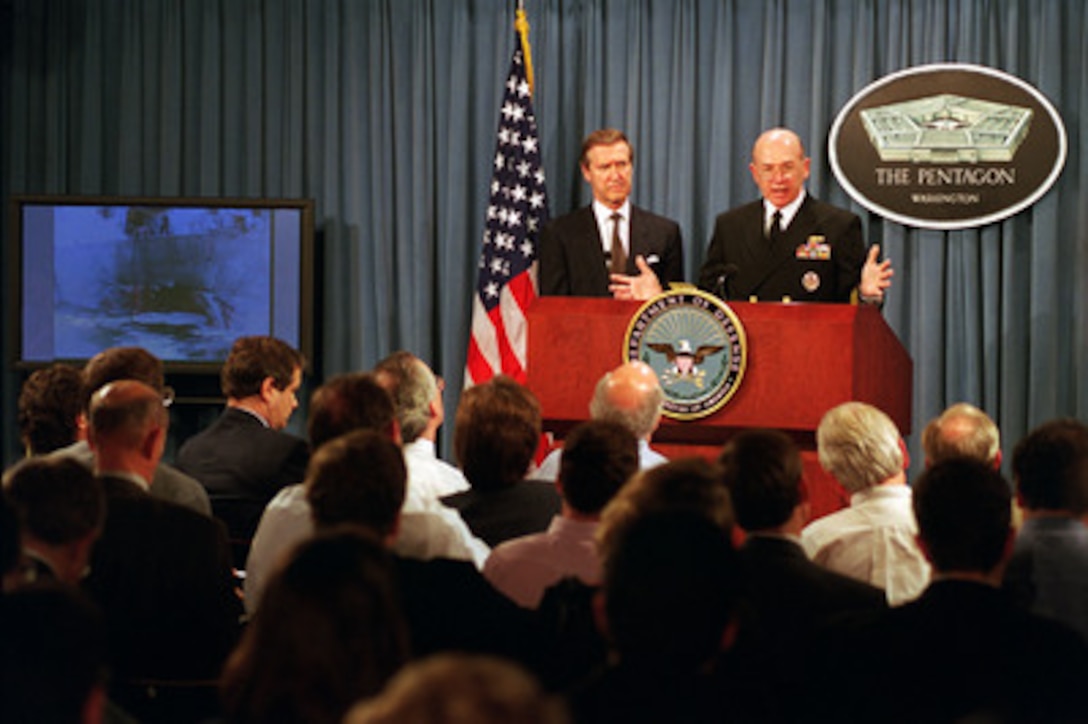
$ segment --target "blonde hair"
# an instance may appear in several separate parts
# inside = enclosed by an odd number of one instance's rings
[[[904,466],[904,456],[899,432],[894,422],[878,408],[862,402],[847,402],[833,408],[824,415],[817,429],[818,456],[821,466],[838,480],[848,492],[855,493],[878,484],[902,471]]]

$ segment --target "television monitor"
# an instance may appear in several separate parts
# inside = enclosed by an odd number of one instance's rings
[[[284,340],[312,359],[313,200],[276,199],[148,198],[102,198],[59,196],[15,196],[12,200],[13,239],[17,253],[15,291],[18,366],[35,366],[56,361],[83,361],[110,346],[142,346],[162,359],[170,372],[200,372],[218,370],[237,336],[270,334]]]

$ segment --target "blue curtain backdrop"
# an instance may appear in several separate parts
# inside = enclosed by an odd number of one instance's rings
[[[1088,315],[1088,213],[1086,209],[1088,96],[1088,11],[1080,0],[527,0],[537,80],[535,100],[553,215],[588,201],[575,163],[581,136],[602,125],[625,128],[636,146],[635,200],[681,223],[690,278],[700,267],[715,213],[756,197],[746,166],[752,141],[764,127],[787,124],[803,135],[812,157],[811,193],[861,213],[869,241],[881,243],[898,272],[884,313],[915,361],[913,454],[926,421],[953,401],[968,400],[990,412],[1003,430],[1006,451],[1032,426],[1059,415],[1088,418],[1086,319]],[[512,0],[0,0],[2,42],[0,192],[314,198],[322,255],[316,283],[321,303],[320,375],[365,368],[392,350],[407,347],[426,359],[457,388],[463,365],[502,82],[514,43]],[[1048,96],[1065,120],[1070,140],[1068,163],[1056,186],[1034,207],[1004,222],[963,232],[920,231],[883,220],[852,203],[830,175],[825,139],[837,111],[857,90],[888,73],[913,65],[950,61],[985,64],[1020,76]],[[2,431],[5,463],[15,455],[14,402],[20,378],[11,366],[11,335],[5,334]]]

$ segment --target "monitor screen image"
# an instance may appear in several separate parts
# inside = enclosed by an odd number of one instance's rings
[[[221,365],[237,336],[267,334],[278,337],[310,356],[309,279],[312,254],[312,202],[292,200],[81,199],[70,197],[14,198],[19,255],[19,362],[33,364],[64,360],[85,360],[109,346],[143,346],[176,370]]]

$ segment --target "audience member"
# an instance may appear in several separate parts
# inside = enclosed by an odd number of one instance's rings
[[[437,457],[436,450],[437,433],[446,418],[442,394],[444,385],[424,362],[409,352],[403,350],[394,353],[378,363],[374,370],[377,381],[391,394],[400,428],[404,453],[409,471],[409,486],[408,497],[421,496],[436,500],[444,496],[469,490],[469,485],[461,471]]]
[[[217,516],[224,520],[233,539],[247,541],[252,538],[263,508],[281,488],[302,481],[309,453],[306,442],[284,430],[298,404],[297,395],[305,362],[303,355],[281,340],[268,336],[247,336],[235,340],[221,371],[220,380],[222,391],[227,400],[225,410],[212,424],[183,443],[176,457],[177,466],[200,481],[209,493]],[[239,552],[244,561],[245,545]]]
[[[311,446],[315,451],[340,435],[356,430],[375,430],[399,444],[401,438],[392,400],[371,373],[348,373],[332,378],[314,392],[311,400],[308,430]],[[393,550],[404,555],[423,559],[441,557],[471,561],[481,566],[489,551],[488,547],[474,536],[456,512],[425,496],[406,497]],[[247,611],[251,613],[257,609],[269,570],[281,556],[313,532],[312,512],[303,483],[282,489],[266,507],[253,540],[246,566],[245,601]]]
[[[1002,458],[999,431],[993,420],[980,409],[968,403],[960,402],[949,407],[927,425],[922,434],[922,443],[927,466],[954,457],[965,457],[992,465],[996,469],[1000,469]]]
[[[651,448],[649,442],[660,421],[664,397],[657,374],[644,362],[635,361],[625,363],[605,374],[597,383],[589,408],[591,419],[613,421],[626,427],[638,438],[639,468],[646,469],[668,461],[665,457]],[[562,447],[549,453],[532,477],[537,480],[554,481],[558,475],[562,453]]]
[[[1035,613],[1061,620],[1088,638],[1088,527],[1084,523],[1088,510],[1088,426],[1074,419],[1061,419],[1045,423],[1031,432],[1017,444],[1013,454],[1013,474],[1024,517],[1003,584],[1018,602]]]
[[[442,498],[443,502],[459,511],[473,533],[493,547],[506,540],[545,530],[554,516],[560,512],[560,500],[554,486],[545,482],[525,479],[540,441],[542,423],[540,405],[533,393],[509,377],[501,375],[463,392],[455,420],[454,447],[456,457],[471,486],[471,490]]]
[[[554,517],[547,531],[509,540],[496,547],[488,558],[483,569],[484,576],[501,592],[523,607],[537,609],[546,588],[571,575],[589,585],[600,583],[600,565],[594,538],[602,509],[632,474],[638,469],[638,448],[634,437],[626,427],[618,423],[595,420],[576,426],[567,438],[557,488],[562,500],[562,513]]]
[[[167,432],[168,417],[159,392],[138,381],[124,380],[109,384],[95,392],[90,403],[89,438],[107,503],[106,522],[92,555],[91,572],[86,584],[105,614],[112,669],[115,675],[114,698],[138,717],[145,702],[139,679],[214,679],[238,636],[241,605],[235,594],[223,524],[184,507],[152,498],[148,493],[149,480],[161,456]]]
[[[836,616],[848,611],[884,609],[886,595],[878,588],[828,570],[810,561],[802,548],[800,534],[810,515],[799,450],[790,438],[779,431],[751,430],[738,433],[726,444],[719,459],[738,523],[747,534],[738,556],[745,584],[746,617],[739,644],[744,652],[740,657],[763,671],[760,675],[778,691],[797,691],[811,671],[811,644],[819,629]],[[783,708],[803,718],[806,702],[798,696],[783,701]]]
[[[381,543],[366,531],[347,527],[316,536],[296,547],[285,566],[271,574],[262,605],[224,669],[222,684],[224,707],[229,720],[238,724],[276,722],[305,724],[340,721],[354,701],[376,695],[391,676],[408,658],[408,638],[393,578],[393,565]],[[393,445],[393,453],[399,460],[400,454]]]
[[[102,527],[106,511],[101,485],[91,472],[73,458],[30,458],[15,467],[5,485],[8,497],[15,507],[22,522],[22,549],[26,563],[21,577],[23,584],[50,579],[77,586],[87,573],[92,549]]]
[[[412,652],[417,656],[451,650],[500,654],[534,666],[541,644],[530,616],[491,587],[472,563],[439,557],[425,560],[394,554],[397,587],[409,628]],[[354,431],[319,447],[311,464],[305,488],[318,532],[330,526],[360,525],[387,543],[397,532],[407,483],[405,465],[397,444],[375,431]]]
[[[716,468],[701,458],[684,458],[649,469],[637,472],[603,509],[597,534],[598,550],[602,560],[608,557],[617,539],[631,522],[652,513],[674,511],[688,511],[703,516],[731,535],[735,520],[729,493]]]
[[[353,708],[345,719],[345,724],[399,724],[403,722],[454,724],[565,724],[569,721],[561,702],[549,696],[531,675],[513,662],[495,657],[457,653],[443,653],[409,664],[396,675],[380,695]]]
[[[606,560],[625,530],[636,520],[654,513],[680,511],[704,517],[727,534],[732,533],[733,515],[728,493],[714,467],[701,458],[685,458],[635,473],[603,509],[596,534],[598,557],[602,562]],[[538,610],[538,618],[548,637],[544,658],[543,677],[547,686],[555,690],[566,689],[606,663],[607,645],[595,621],[597,586],[588,584],[576,578],[569,577],[546,589]]]
[[[734,632],[740,577],[728,533],[701,514],[690,511],[655,512],[632,520],[619,534],[603,563],[604,574],[601,630],[605,631],[615,659],[610,665],[571,690],[568,701],[577,722],[720,722],[746,719],[741,702],[728,696],[729,682],[715,676],[714,666]]]
[[[80,405],[83,377],[78,368],[62,363],[56,363],[47,367],[34,371],[23,384],[18,400],[17,409],[20,438],[28,457],[45,454],[70,445],[78,440],[79,430],[77,422],[81,412]]]
[[[915,483],[913,505],[918,524],[920,544],[934,567],[934,579],[917,600],[841,627],[828,635],[828,660],[816,671],[817,690],[825,694],[823,705],[811,713],[814,721],[944,722],[1088,722],[1088,705],[1082,693],[1088,674],[1088,644],[1065,625],[1024,611],[998,590],[1012,546],[1009,485],[996,470],[977,461],[962,458],[943,461],[926,470]]]
[[[828,569],[874,585],[884,590],[890,604],[896,605],[916,597],[926,586],[930,573],[929,566],[916,543],[917,527],[911,512],[911,490],[906,481],[906,450],[895,424],[881,410],[864,403],[847,401],[824,414],[817,430],[817,446],[821,466],[838,480],[851,495],[849,507],[812,522],[802,532],[802,542],[810,558]]]
[[[7,724],[56,723],[96,724],[102,722],[105,707],[106,647],[102,618],[98,610],[75,589],[53,582],[28,585],[0,599],[0,720]]]
[[[75,419],[77,434],[71,444],[55,450],[52,455],[73,457],[90,469],[94,467],[94,456],[86,440],[90,401],[93,393],[108,383],[126,379],[139,381],[155,390],[168,406],[173,400],[173,390],[166,386],[162,361],[141,347],[113,347],[100,352],[88,361],[82,371],[82,382],[78,397],[78,413]],[[179,504],[209,516],[213,513],[207,493],[197,480],[160,460],[151,479],[151,495],[159,499]],[[55,416],[65,415],[69,409],[68,401],[56,398],[61,407],[55,410]],[[46,398],[39,398],[39,405],[48,404]]]

